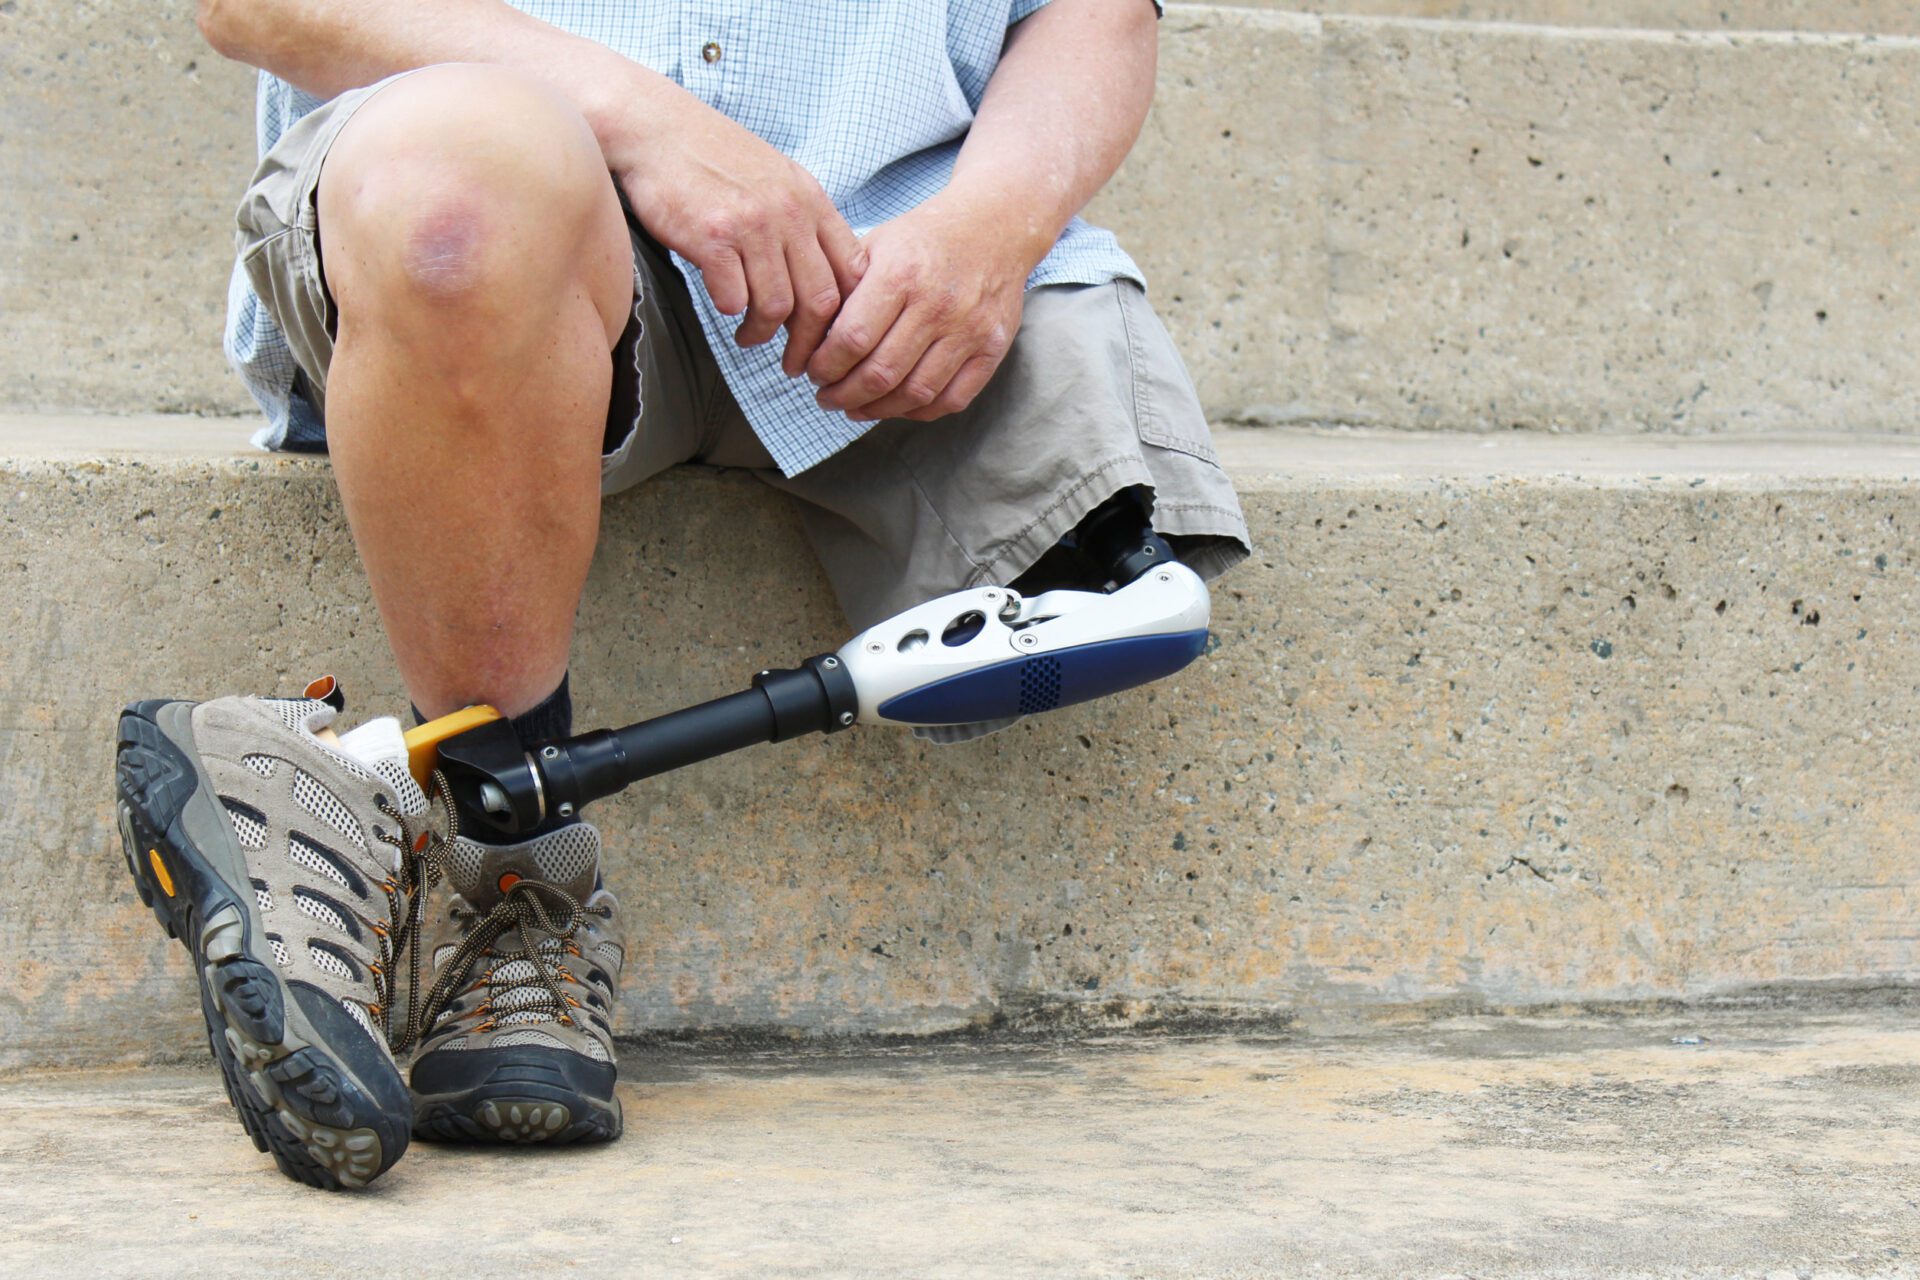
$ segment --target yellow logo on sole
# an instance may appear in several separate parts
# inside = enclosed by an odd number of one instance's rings
[[[175,886],[167,869],[156,848],[149,850],[149,859],[157,880],[169,898],[175,896]]]

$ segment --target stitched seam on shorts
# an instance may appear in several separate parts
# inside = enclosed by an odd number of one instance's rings
[[[1127,294],[1126,287],[1131,283],[1117,278],[1112,286],[1117,292],[1122,320],[1127,336],[1132,379],[1135,398],[1136,430],[1143,444],[1182,453],[1218,464],[1217,453],[1210,439],[1191,439],[1159,426],[1159,417],[1154,411],[1155,399],[1144,386],[1140,371],[1146,362],[1143,345],[1132,312],[1136,299],[1144,302],[1144,294]]]
[[[1141,343],[1122,290],[1123,281],[1117,279],[1111,284],[1126,338],[1129,364],[1129,380],[1133,395],[1136,434],[1143,437],[1151,415],[1141,376],[1144,355]]]
[[[1084,474],[1073,485],[1057,494],[1055,500],[1018,532],[999,542],[985,564],[977,567],[984,569],[999,565],[1026,539],[1037,529],[1048,523],[1055,514],[1081,492],[1098,481],[1109,471],[1137,460],[1133,455],[1122,454],[1115,456]]]
[[[1200,502],[1161,502],[1156,495],[1155,507],[1157,511],[1173,512],[1178,511],[1208,512],[1231,516],[1238,522],[1244,524],[1242,513],[1236,509]]]

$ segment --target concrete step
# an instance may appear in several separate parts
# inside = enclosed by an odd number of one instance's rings
[[[1906,0],[1715,0],[1223,0],[1228,5],[1337,16],[1353,16],[1678,31],[1791,31],[1920,36],[1920,12]]]
[[[817,1054],[785,1048],[722,1054],[667,1048],[626,1051],[622,1066],[626,1137],[611,1147],[482,1152],[420,1143],[370,1192],[327,1196],[286,1181],[245,1140],[209,1066],[25,1077],[0,1088],[0,1246],[19,1275],[87,1273],[152,1277],[343,1273],[342,1258],[368,1250],[385,1274],[520,1277],[539,1264],[582,1274],[785,1277],[1480,1277],[1795,1277],[1912,1279],[1920,1249],[1920,1017],[1899,1007],[1592,1020],[1468,1020],[1347,1038],[1121,1039],[1087,1047],[991,1044]]]
[[[1920,420],[1919,292],[1914,291],[1920,179],[1909,159],[1920,142],[1920,42],[1902,38],[1698,34],[1312,17],[1239,9],[1180,6],[1162,24],[1160,93],[1139,146],[1092,212],[1139,250],[1160,305],[1215,418],[1268,423],[1473,430],[1911,431]]]
[[[877,730],[750,751],[642,785],[599,810],[633,942],[621,1024],[627,1031],[932,1032],[991,1025],[1063,1029],[1221,1019],[1256,1026],[1445,1008],[1704,998],[1758,987],[1901,984],[1920,979],[1919,768],[1908,745],[1920,716],[1920,441],[1325,434],[1267,429],[1220,433],[1261,547],[1215,591],[1215,650],[1180,678],[948,750]],[[242,452],[243,422],[0,419],[0,854],[11,875],[0,905],[0,1066],[94,1063],[191,1052],[202,1036],[184,956],[137,903],[122,867],[108,786],[113,716],[130,696],[290,691],[323,670],[341,674],[361,715],[405,708],[324,463]],[[574,664],[581,727],[621,722],[735,689],[758,667],[838,646],[845,630],[784,502],[743,475],[686,467],[609,504]]]
[[[1690,33],[1289,14],[1270,10],[1174,5],[1161,28],[1161,96],[1133,159],[1093,209],[1137,254],[1215,416],[1223,420],[1430,429],[1907,432],[1920,419],[1920,292],[1913,289],[1920,195],[1920,41],[1904,37]],[[232,207],[251,164],[250,75],[201,46],[183,0],[161,7],[106,0],[85,6],[28,5],[0,15],[0,168],[0,291],[0,405],[123,412],[246,408],[218,353]],[[1890,30],[1913,6],[1737,6],[1701,0],[1673,23],[1754,12]],[[1660,7],[1540,4],[1485,12],[1599,22]]]

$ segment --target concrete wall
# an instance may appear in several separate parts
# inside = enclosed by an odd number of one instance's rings
[[[623,1028],[933,1031],[993,1020],[1122,1022],[1203,1011],[1266,1019],[1442,1001],[1497,1005],[1707,995],[1765,983],[1920,979],[1913,844],[1920,798],[1911,740],[1920,716],[1920,544],[1920,447],[1691,443],[1684,453],[1615,438],[1540,441],[1544,454],[1514,455],[1515,442],[1408,436],[1404,445],[1249,431],[1222,440],[1262,546],[1215,591],[1217,648],[1179,679],[947,750],[879,730],[746,752],[645,784],[599,810],[632,938]],[[110,810],[114,711],[131,696],[289,690],[325,669],[340,673],[360,715],[405,707],[327,473],[321,464],[219,455],[79,458],[50,431],[39,445],[0,435],[0,859],[10,891],[0,897],[0,1066],[194,1051],[201,1034],[184,959],[131,893]],[[784,502],[738,477],[686,468],[610,503],[573,665],[582,725],[618,722],[737,688],[758,666],[837,646],[844,630]]]
[[[1913,287],[1920,200],[1920,41],[1886,38],[1703,35],[1303,17],[1257,10],[1175,6],[1163,25],[1161,95],[1138,152],[1095,209],[1139,256],[1214,414],[1222,419],[1474,430],[1911,431],[1920,421],[1920,295]],[[0,316],[0,407],[243,412],[247,402],[217,354],[230,209],[250,164],[249,76],[199,45],[183,3],[21,4],[0,13]],[[1810,21],[1899,14],[1907,8],[1796,7]]]

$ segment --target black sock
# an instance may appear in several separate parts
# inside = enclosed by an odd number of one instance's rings
[[[561,681],[553,691],[528,711],[511,718],[510,722],[520,742],[526,745],[571,735],[572,726],[572,706],[568,676],[563,674]],[[531,831],[509,835],[494,828],[481,813],[459,806],[460,833],[482,844],[501,845],[517,843],[537,837],[579,821],[578,817],[561,818],[552,814],[538,827]],[[424,722],[425,718],[415,706],[412,711],[417,722]]]

